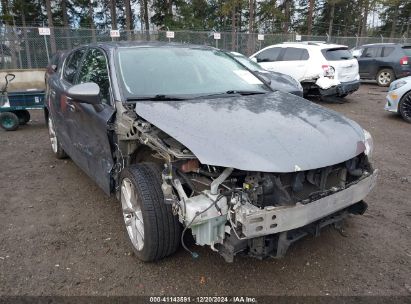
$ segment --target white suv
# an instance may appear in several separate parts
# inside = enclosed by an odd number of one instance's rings
[[[344,97],[356,91],[359,87],[359,72],[358,63],[346,46],[321,42],[295,42],[272,45],[267,47],[250,56],[251,59],[257,62],[264,68],[268,70],[287,74],[300,81],[304,89],[304,95],[315,94],[319,94],[323,96],[335,96]]]

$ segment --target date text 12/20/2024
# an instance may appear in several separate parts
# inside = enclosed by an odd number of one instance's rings
[[[181,297],[177,296],[162,296],[160,297],[150,297],[150,303],[257,303],[257,299],[255,297],[241,296],[235,296],[231,297],[223,296],[198,296],[194,297],[182,296]]]

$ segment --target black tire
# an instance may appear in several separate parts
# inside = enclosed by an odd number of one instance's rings
[[[388,87],[395,79],[395,75],[392,69],[382,69],[377,73],[376,80],[378,85],[384,87]]]
[[[14,131],[18,129],[19,125],[19,120],[18,116],[14,113],[10,112],[2,112],[4,113],[0,113],[0,123],[1,127],[7,131]]]
[[[399,112],[403,118],[406,122],[411,123],[411,91],[407,93],[401,98],[398,109],[399,109]]]
[[[30,114],[28,110],[19,110],[15,111],[15,113],[18,117],[19,119],[19,123],[20,125],[24,125],[27,124],[30,120]]]
[[[162,180],[159,166],[153,163],[143,163],[132,165],[122,171],[120,180],[121,182],[120,199],[122,202],[122,207],[124,197],[122,193],[124,180],[129,181],[133,184],[136,197],[139,202],[143,219],[144,233],[144,240],[143,247],[139,249],[135,246],[126,228],[127,235],[131,245],[137,257],[143,261],[148,262],[159,260],[172,254],[178,249],[180,243],[181,229],[181,225],[178,220],[178,216],[173,215],[171,205],[165,204],[163,194],[161,187]]]
[[[52,151],[54,155],[57,159],[62,159],[67,158],[67,154],[66,153],[62,147],[59,140],[58,139],[56,131],[55,131],[51,117],[49,115],[47,125],[48,125],[49,133],[52,149]],[[55,146],[53,146],[52,135],[52,131],[53,129],[55,140]]]
[[[348,96],[348,94],[341,94],[343,95],[340,95],[337,97],[344,98]]]

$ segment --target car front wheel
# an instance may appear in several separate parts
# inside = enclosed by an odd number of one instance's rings
[[[409,92],[403,96],[399,104],[399,112],[405,121],[411,123],[411,92]]]
[[[49,136],[52,150],[56,158],[61,159],[66,158],[67,156],[58,139],[56,131],[54,125],[53,121],[49,115],[48,120],[48,124]]]
[[[157,165],[152,163],[141,163],[126,168],[122,171],[121,178],[120,196],[123,216],[127,235],[131,243],[133,250],[138,258],[146,262],[159,260],[174,253],[178,249],[180,240],[181,230],[181,226],[178,220],[177,216],[173,215],[171,205],[165,204],[163,194],[161,187],[161,173]]]

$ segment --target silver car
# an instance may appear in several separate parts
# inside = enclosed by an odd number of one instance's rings
[[[386,101],[385,110],[392,112],[399,113],[403,117],[405,121],[411,123],[411,76],[402,78],[392,82],[389,88],[388,93],[386,97]]]

